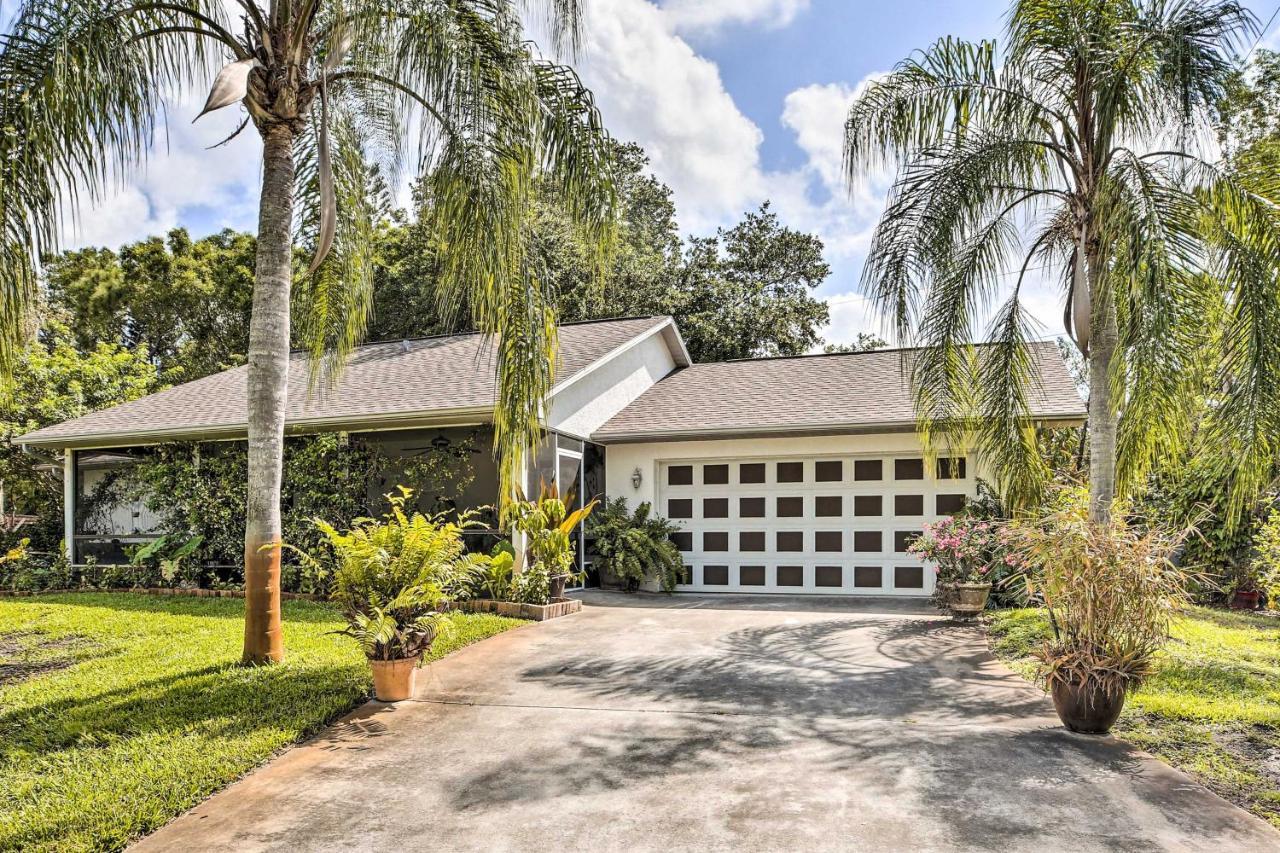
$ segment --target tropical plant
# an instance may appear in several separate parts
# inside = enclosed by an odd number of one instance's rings
[[[513,584],[514,600],[545,604],[550,594],[550,584],[575,577],[575,553],[572,535],[579,524],[589,517],[598,501],[594,500],[575,510],[569,510],[573,495],[562,498],[555,487],[544,484],[537,500],[519,499],[510,505],[510,516],[514,530],[525,536],[524,546],[527,564],[517,575]]]
[[[427,221],[446,252],[439,267],[444,304],[457,305],[465,292],[472,322],[483,332],[497,333],[495,426],[504,496],[510,494],[526,450],[539,438],[538,416],[553,380],[555,318],[547,283],[528,256],[526,226],[536,175],[547,175],[577,227],[598,247],[608,243],[613,197],[605,134],[590,95],[569,68],[542,60],[522,32],[525,4],[509,0],[464,0],[424,3],[407,0],[235,0],[234,6],[215,0],[24,0],[0,46],[0,198],[0,364],[8,365],[16,349],[23,311],[35,290],[36,258],[56,248],[65,202],[99,200],[144,160],[166,98],[213,79],[203,113],[240,103],[247,113],[235,134],[252,123],[263,142],[262,183],[248,357],[248,500],[245,524],[246,606],[244,662],[271,662],[284,657],[280,619],[280,487],[292,286],[299,273],[302,329],[312,349],[313,379],[335,367],[359,339],[367,323],[381,180],[397,177],[402,161],[426,169]],[[543,6],[556,44],[576,44],[579,0],[548,0]],[[294,224],[309,258],[304,270],[294,269]]]
[[[1154,656],[1167,641],[1172,617],[1189,602],[1187,574],[1172,561],[1188,532],[1171,533],[1158,527],[1142,529],[1115,515],[1100,523],[1090,520],[1084,495],[1077,493],[1059,500],[1057,506],[1044,515],[1013,522],[1013,543],[1021,561],[1029,567],[1024,576],[1028,599],[1047,608],[1053,636],[1037,654],[1041,662],[1041,673],[1051,688],[1056,683],[1082,686],[1099,695],[1115,698],[1137,687],[1151,671]]]
[[[1250,564],[1253,586],[1259,591],[1265,594],[1269,608],[1280,609],[1280,504],[1273,504],[1254,539],[1254,557]]]
[[[589,531],[594,539],[597,556],[595,567],[623,582],[627,591],[633,591],[647,579],[656,577],[664,591],[672,593],[683,575],[685,567],[680,551],[670,537],[682,528],[672,522],[653,513],[649,502],[641,502],[633,512],[622,496],[605,503],[589,522]]]
[[[513,574],[515,555],[513,547],[505,541],[494,547],[490,555],[490,560],[477,578],[476,591],[483,593],[493,600],[501,601],[512,600]]]
[[[390,510],[380,520],[360,519],[344,534],[322,519],[314,522],[324,536],[334,556],[327,570],[331,583],[331,599],[339,606],[348,622],[346,633],[360,641],[369,660],[395,660],[416,657],[430,647],[441,625],[439,616],[446,602],[467,597],[477,575],[484,571],[491,558],[467,553],[462,535],[470,519],[451,520],[405,511],[413,491],[401,486],[398,494],[387,494]],[[307,560],[324,566],[327,560],[306,556]]]
[[[1089,365],[1088,429],[1091,518],[1104,524],[1112,501],[1159,459],[1181,457],[1206,388],[1221,394],[1205,424],[1222,467],[1238,471],[1236,501],[1250,494],[1280,450],[1280,292],[1274,287],[1279,250],[1275,181],[1246,183],[1198,142],[1212,133],[1212,113],[1237,70],[1233,51],[1256,33],[1255,19],[1243,5],[1229,0],[1018,0],[1011,7],[1004,44],[943,39],[864,88],[847,115],[845,151],[849,181],[889,163],[897,176],[864,267],[863,287],[891,315],[900,339],[922,347],[908,357],[922,438],[974,442],[986,453],[1007,495],[1020,505],[1039,495],[1049,472],[1037,448],[1029,407],[1036,370],[1027,342],[1033,330],[1022,297],[1024,285],[1043,276],[1058,283],[1064,296],[1066,326]]]

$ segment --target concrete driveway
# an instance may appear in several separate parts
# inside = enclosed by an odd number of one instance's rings
[[[666,597],[591,593],[582,614],[509,632],[451,656],[422,673],[419,698],[393,707],[370,703],[329,731],[207,801],[138,845],[139,850],[630,850],[643,849],[808,850],[1280,850],[1280,834],[1166,766],[1112,739],[1072,735],[1061,728],[1044,696],[990,657],[978,628],[954,624],[913,603],[794,598]]]

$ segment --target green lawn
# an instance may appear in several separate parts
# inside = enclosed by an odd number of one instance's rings
[[[1280,827],[1280,617],[1197,608],[1176,622],[1171,643],[1162,654],[1155,675],[1129,699],[1115,733],[1194,776],[1216,792]],[[1004,610],[991,613],[990,627],[994,652],[1028,675],[1034,668],[1027,655],[1049,635],[1042,610]]]
[[[363,658],[352,639],[328,634],[342,626],[332,609],[305,601],[284,604],[287,661],[283,665],[251,669],[237,666],[243,631],[241,600],[115,594],[71,594],[0,600],[0,850],[114,850],[159,826],[286,747],[309,735],[370,696],[371,681]],[[488,614],[453,614],[451,636],[438,642],[432,658],[524,623]]]

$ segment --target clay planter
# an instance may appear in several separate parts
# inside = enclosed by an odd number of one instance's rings
[[[959,618],[970,618],[974,617],[985,609],[992,585],[988,583],[977,584],[969,583],[960,583],[954,585],[951,590],[951,597],[948,605],[953,615]]]
[[[384,702],[397,702],[411,698],[415,688],[417,670],[421,656],[396,660],[369,660],[373,675],[376,700]]]
[[[1110,731],[1121,712],[1125,701],[1125,695],[1122,691],[1112,696],[1094,686],[1056,680],[1052,683],[1051,694],[1058,715],[1066,728],[1074,732],[1086,734],[1104,734]]]
[[[563,575],[551,576],[549,579],[549,598],[553,601],[564,598],[564,594],[567,580],[567,576]]]
[[[1230,603],[1231,609],[1244,610],[1255,610],[1259,607],[1260,593],[1255,590],[1248,591],[1238,590],[1234,594]]]

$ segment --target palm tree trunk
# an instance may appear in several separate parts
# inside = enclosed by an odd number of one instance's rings
[[[248,485],[245,544],[245,633],[242,663],[251,664],[279,662],[284,658],[280,605],[281,531],[280,506],[284,432],[290,347],[290,307],[292,228],[294,181],[293,130],[282,122],[264,129],[263,177],[248,361]]]
[[[1116,318],[1111,299],[1098,292],[1096,266],[1090,263],[1090,288],[1092,292],[1091,340],[1088,354],[1089,375],[1088,429],[1090,458],[1089,463],[1089,517],[1092,522],[1103,523],[1110,519],[1111,505],[1115,498],[1118,418],[1112,395],[1110,372],[1119,337]]]

